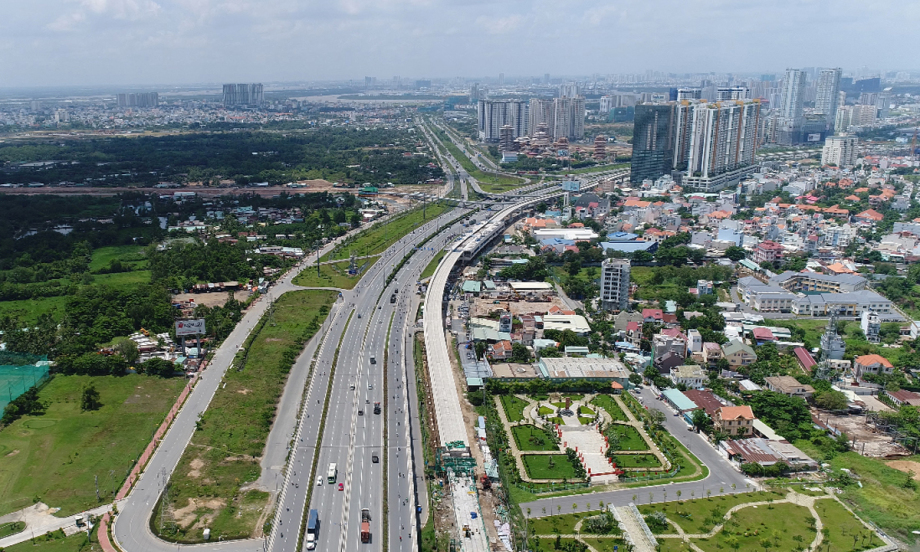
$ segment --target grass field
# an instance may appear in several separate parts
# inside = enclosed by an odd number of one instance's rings
[[[523,420],[524,417],[523,412],[524,408],[530,403],[522,399],[513,395],[502,395],[500,399],[505,412],[506,417],[509,422],[517,422]]]
[[[203,536],[198,522],[205,522],[213,533],[229,539],[248,537],[254,533],[269,494],[257,491],[241,492],[242,486],[257,479],[260,474],[259,460],[274,419],[276,404],[280,397],[292,363],[284,357],[288,348],[299,351],[302,347],[299,340],[311,337],[325,317],[320,310],[333,304],[338,292],[309,290],[289,292],[276,301],[274,307],[275,326],[265,324],[250,345],[247,359],[241,370],[229,369],[224,378],[225,384],[215,394],[170,480],[169,495],[163,537],[184,542],[200,542]],[[153,526],[159,528],[158,516]]]
[[[904,486],[908,474],[886,466],[882,461],[862,456],[855,452],[846,452],[828,460],[834,472],[839,472],[841,468],[849,469],[860,478],[862,488],[855,484],[846,486],[840,498],[862,518],[875,523],[884,530],[911,544],[920,544],[920,539],[910,532],[918,529],[917,514],[920,509],[920,491]],[[796,441],[795,445],[813,457],[822,458],[821,453],[808,441]],[[920,456],[911,456],[899,460],[920,461]]]
[[[89,267],[90,271],[96,271],[108,267],[112,261],[118,260],[125,265],[131,266],[133,270],[141,269],[146,267],[147,263],[144,252],[145,247],[127,245],[129,246],[117,246],[103,247],[93,250],[91,260]]]
[[[40,400],[49,404],[45,415],[22,418],[0,432],[0,515],[12,512],[41,501],[52,507],[61,507],[60,516],[70,515],[99,505],[95,495],[94,478],[98,475],[101,499],[110,501],[169,410],[185,383],[183,378],[165,379],[136,375],[95,377],[57,375],[40,391]],[[101,395],[102,408],[92,412],[81,412],[80,405],[82,390],[88,383],[93,383]]]
[[[526,471],[531,478],[538,479],[567,479],[571,480],[576,478],[574,467],[568,457],[564,454],[556,455],[530,455],[524,454],[522,458]],[[549,465],[552,458],[553,465]]]
[[[620,436],[620,442],[617,450],[626,451],[643,451],[649,449],[648,445],[636,428],[631,426],[619,425],[614,428]]]
[[[730,520],[716,535],[709,539],[693,539],[693,543],[706,552],[715,552],[719,550],[757,550],[773,548],[777,550],[802,550],[814,539],[816,532],[807,521],[813,518],[807,508],[787,503],[770,506],[748,507],[735,512]]]
[[[884,544],[876,534],[863,526],[858,520],[837,501],[830,499],[822,499],[815,502],[815,509],[821,518],[825,528],[830,529],[825,540],[830,542],[830,550],[850,550],[857,551],[875,548]]]
[[[613,398],[608,395],[598,394],[590,403],[602,408],[611,416],[614,421],[629,421],[626,415]]]
[[[0,317],[6,316],[17,317],[26,323],[35,322],[42,315],[49,312],[56,321],[60,321],[64,315],[64,309],[69,297],[65,296],[59,296],[57,297],[44,297],[24,300],[8,301],[0,301]]]
[[[530,425],[512,426],[511,430],[518,450],[525,451],[558,451],[559,448],[553,440],[550,434],[541,428]]]
[[[425,211],[420,207],[414,208],[386,222],[377,224],[357,234],[351,241],[338,247],[321,257],[321,262],[330,260],[349,259],[352,251],[359,256],[374,255],[382,253],[391,245],[418,227],[453,208],[440,203],[427,204]]]
[[[25,527],[25,522],[11,522],[0,525],[0,539],[21,532]]]
[[[352,289],[372,266],[378,261],[379,257],[364,259],[357,260],[359,270],[364,263],[368,264],[353,277],[347,273],[350,261],[324,264],[320,264],[320,275],[318,276],[315,266],[308,267],[302,271],[294,278],[293,283],[300,286],[309,287],[331,287],[343,289]]]
[[[517,177],[508,176],[483,172],[477,168],[473,162],[455,145],[447,139],[442,137],[443,143],[448,150],[457,160],[468,174],[478,182],[483,191],[490,193],[499,193],[514,189],[523,185],[523,180]]]
[[[621,468],[661,468],[661,463],[654,454],[621,454],[616,456],[614,462]]]
[[[140,271],[124,272],[118,273],[93,275],[92,284],[103,285],[117,288],[122,287],[134,287],[143,284],[149,283],[151,278],[151,273],[147,270],[138,270]]]
[[[776,492],[757,492],[725,495],[719,494],[717,487],[709,498],[698,497],[688,500],[689,496],[681,496],[682,500],[649,505],[637,505],[641,514],[646,515],[659,511],[663,513],[683,529],[685,533],[692,534],[706,533],[722,521],[725,514],[734,506],[744,503],[782,499],[786,495]],[[677,496],[672,493],[669,498],[677,500]],[[669,527],[665,532],[669,533],[673,532],[673,528]],[[640,501],[643,497],[643,493],[639,493]]]
[[[426,267],[422,272],[419,279],[424,279],[429,277],[433,275],[438,265],[443,257],[447,254],[447,250],[442,250],[437,253],[433,259]]]

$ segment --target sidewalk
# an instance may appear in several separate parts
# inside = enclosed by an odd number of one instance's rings
[[[26,526],[24,530],[18,533],[11,535],[0,540],[0,549],[28,541],[34,537],[43,535],[48,532],[63,530],[68,536],[79,532],[73,515],[61,518],[52,515],[59,510],[50,508],[42,502],[3,517],[5,520],[25,522]],[[99,516],[107,513],[112,509],[112,504],[106,504],[82,513],[94,516]]]

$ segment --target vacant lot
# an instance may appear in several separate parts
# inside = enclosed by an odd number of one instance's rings
[[[98,475],[101,501],[110,501],[177,397],[185,383],[184,379],[165,379],[136,375],[95,377],[57,375],[40,391],[40,400],[48,405],[45,415],[22,418],[0,432],[0,514],[8,513],[42,501],[61,510],[58,515],[65,516],[99,505],[95,495],[94,479]],[[92,383],[100,393],[102,406],[98,411],[82,412],[80,408],[83,387]]]
[[[265,324],[251,342],[247,357],[240,370],[232,368],[225,374],[225,384],[217,391],[170,480],[169,501],[165,514],[163,537],[184,542],[201,541],[203,527],[208,526],[214,534],[221,534],[230,539],[248,537],[259,532],[259,520],[269,495],[257,490],[242,492],[241,488],[260,476],[259,460],[275,416],[276,405],[291,367],[293,355],[299,354],[306,340],[315,333],[337,296],[337,292],[310,290],[289,292],[276,301],[274,309],[274,326]],[[159,517],[152,526],[160,527]]]
[[[345,289],[353,289],[368,270],[378,261],[379,256],[356,260],[357,273],[353,275],[348,274],[350,262],[346,261],[336,263],[320,264],[319,276],[315,266],[307,267],[294,278],[293,283],[305,287],[327,287]]]
[[[344,259],[349,259],[352,252],[358,256],[376,255],[382,253],[391,245],[410,232],[451,209],[452,207],[439,203],[433,203],[426,206],[424,210],[419,206],[388,221],[376,224],[366,230],[359,233],[352,239],[336,248],[322,257],[321,261]]]

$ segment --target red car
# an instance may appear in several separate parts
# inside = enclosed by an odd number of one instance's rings
[[[343,483],[339,483],[338,485],[338,489],[339,491],[343,491],[344,490],[344,486]]]

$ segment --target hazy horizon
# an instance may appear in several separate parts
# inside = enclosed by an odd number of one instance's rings
[[[27,3],[7,2],[0,5],[0,89],[20,88],[172,85],[187,86],[228,82],[286,83],[359,80],[372,75],[385,82],[397,75],[407,79],[488,76],[586,75],[656,71],[667,73],[781,73],[785,67],[865,67],[872,72],[913,69],[920,25],[920,4],[881,0],[869,6],[854,0],[779,1],[750,5],[725,1],[665,0],[600,3],[583,0],[558,1],[412,0],[255,1],[251,0],[34,0]]]

